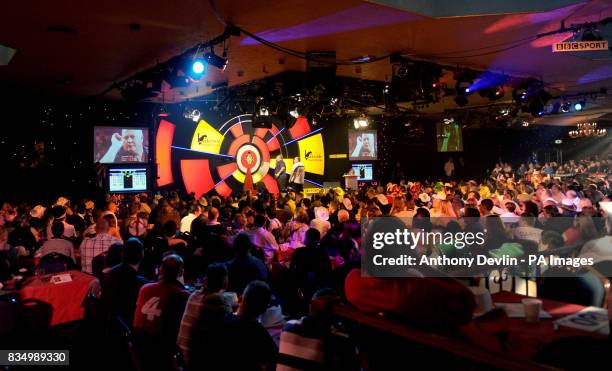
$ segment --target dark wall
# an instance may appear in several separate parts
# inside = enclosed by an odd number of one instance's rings
[[[3,102],[3,113],[0,117],[0,165],[3,170],[0,192],[4,197],[12,199],[44,199],[54,198],[63,193],[87,195],[92,192],[95,182],[95,175],[93,164],[93,126],[98,125],[119,126],[123,125],[152,127],[154,115],[157,111],[157,105],[149,103],[103,102],[92,102],[67,99],[60,101],[9,100]]]

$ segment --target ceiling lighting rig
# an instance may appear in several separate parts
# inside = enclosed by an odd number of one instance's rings
[[[227,26],[222,34],[208,41],[200,43],[178,55],[158,64],[151,68],[140,72],[121,81],[114,83],[99,95],[104,95],[114,89],[119,89],[124,99],[137,101],[143,99],[156,97],[161,92],[163,81],[167,82],[171,88],[188,86],[192,83],[199,80],[206,74],[208,64],[224,71],[228,64],[227,53],[225,41],[233,36],[240,36],[240,29],[234,26]],[[223,56],[216,55],[214,49],[218,45],[223,45]],[[207,49],[211,50],[203,54],[200,52]]]

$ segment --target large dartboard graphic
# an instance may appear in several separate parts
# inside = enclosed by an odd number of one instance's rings
[[[325,169],[325,158],[323,140],[321,133],[322,128],[313,128],[305,117],[298,117],[289,128],[278,123],[269,128],[252,128],[252,115],[245,114],[233,117],[219,125],[214,123],[212,118],[203,118],[197,122],[179,119],[175,120],[169,117],[161,119],[156,134],[156,160],[158,167],[157,187],[183,187],[189,193],[194,192],[197,197],[212,192],[226,196],[230,195],[233,191],[241,191],[251,184],[263,184],[270,193],[278,193],[278,185],[271,172],[276,164],[275,157],[282,154],[289,173],[292,169],[294,157],[299,157],[306,170],[306,186],[310,185],[320,187]]]

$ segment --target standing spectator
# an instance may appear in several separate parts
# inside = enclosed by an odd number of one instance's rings
[[[229,278],[229,290],[237,292],[242,292],[249,282],[256,280],[266,281],[268,277],[268,271],[263,261],[251,255],[251,243],[248,235],[244,233],[240,233],[235,238],[233,247],[235,258],[227,263],[227,267]]]
[[[134,316],[136,304],[140,289],[147,282],[143,277],[138,274],[139,265],[143,257],[144,252],[142,243],[137,238],[129,238],[124,245],[122,259],[122,263],[117,265],[109,270],[102,282],[102,289],[101,298],[107,319],[114,322],[116,316],[129,326],[134,322]]]

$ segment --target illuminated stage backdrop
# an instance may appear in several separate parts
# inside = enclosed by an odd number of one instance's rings
[[[325,172],[325,148],[322,134],[323,128],[312,127],[304,116],[298,117],[290,128],[275,124],[269,129],[251,127],[251,114],[244,114],[232,118],[224,122],[220,119],[216,124],[213,117],[203,117],[197,122],[179,118],[165,117],[160,120],[156,135],[156,162],[158,166],[157,187],[183,188],[189,193],[193,192],[199,197],[212,191],[227,197],[233,191],[243,190],[249,174],[254,184],[262,183],[269,192],[278,193],[277,183],[270,170],[276,166],[275,156],[282,154],[289,173],[291,172],[294,157],[298,157],[305,166],[306,176],[305,186],[321,187]]]

